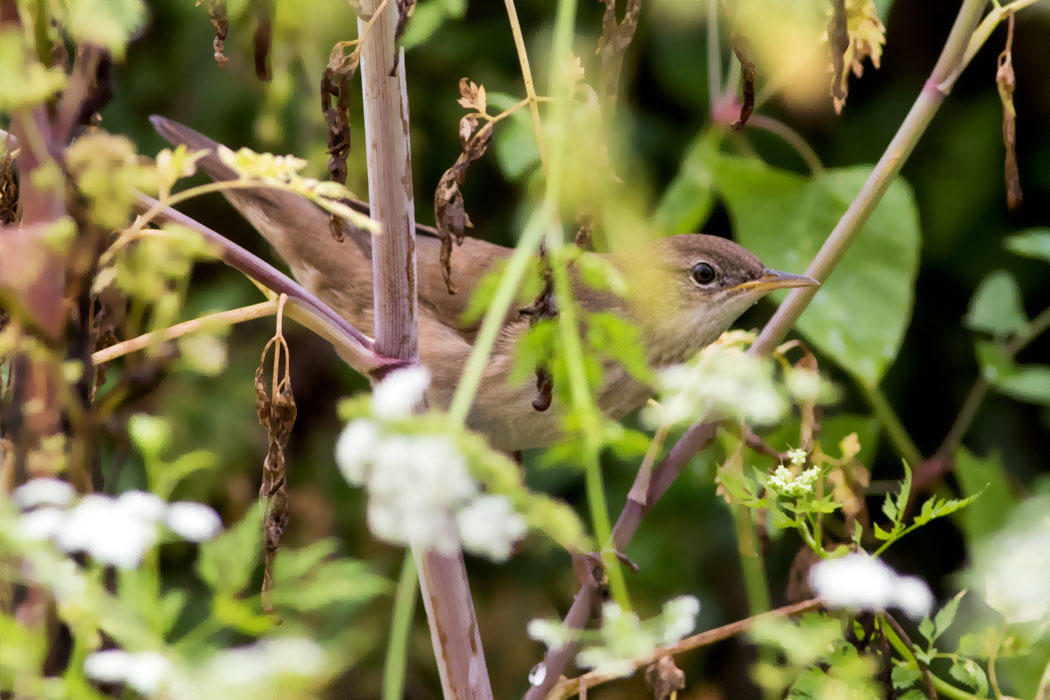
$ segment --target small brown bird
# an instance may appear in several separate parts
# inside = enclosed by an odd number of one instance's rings
[[[724,238],[700,234],[683,234],[657,239],[629,256],[610,257],[632,284],[627,298],[574,281],[574,292],[581,307],[590,312],[612,311],[639,327],[650,365],[656,369],[685,361],[719,337],[747,308],[772,289],[817,285],[811,278],[766,268],[752,252]],[[344,241],[336,241],[329,229],[329,216],[305,198],[283,191],[262,188],[223,191],[226,198],[274,247],[300,283],[365,334],[373,334],[373,293],[370,233],[347,227]],[[485,273],[511,253],[510,249],[468,236],[452,257],[452,276],[460,291],[449,295],[438,263],[440,242],[432,228],[417,225],[416,249],[419,259],[435,263],[420,265],[417,273],[420,359],[434,376],[428,396],[431,406],[447,408],[473,345],[481,322],[465,323],[462,318],[474,288]],[[507,452],[550,445],[561,436],[561,414],[557,400],[549,410],[539,411],[532,406],[537,391],[530,380],[513,387],[508,380],[515,342],[530,324],[515,308],[507,316],[467,420],[469,427],[486,435],[492,446]],[[652,388],[636,380],[619,363],[605,366],[604,381],[597,398],[601,409],[615,420],[642,406],[652,394]],[[198,163],[209,176],[218,181],[238,178],[215,154],[218,143],[191,129],[162,117],[151,118],[156,130],[173,144],[213,151]]]

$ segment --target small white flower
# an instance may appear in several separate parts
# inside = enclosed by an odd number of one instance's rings
[[[21,509],[28,509],[40,505],[68,506],[74,495],[74,489],[69,483],[53,478],[35,478],[18,487],[13,493],[14,500]]]
[[[813,488],[817,481],[820,473],[819,468],[815,466],[805,470],[796,476],[785,465],[779,465],[770,477],[767,484],[771,489],[779,494],[789,498],[801,496],[812,492]]]
[[[123,682],[131,667],[131,654],[118,648],[90,653],[85,659],[83,670],[88,677],[104,683],[114,683]]]
[[[533,619],[528,622],[526,629],[528,637],[542,643],[550,650],[559,649],[572,639],[572,633],[564,624],[557,620],[543,619]]]
[[[345,479],[354,486],[363,486],[371,476],[370,470],[380,438],[379,426],[373,421],[365,419],[358,419],[348,424],[340,434],[335,447],[336,462]]]
[[[829,606],[835,608],[848,608],[873,611],[881,611],[894,606],[899,607],[912,617],[920,617],[928,612],[932,605],[933,597],[925,583],[914,577],[901,577],[881,560],[858,553],[835,559],[821,560],[809,572],[809,584],[813,591]]]
[[[67,517],[65,512],[56,508],[48,507],[41,507],[22,515],[18,519],[17,531],[22,538],[32,541],[46,540],[55,537],[59,533]]]
[[[430,383],[430,373],[424,366],[414,365],[390,373],[375,387],[372,397],[372,411],[376,417],[387,420],[407,417],[420,402]]]
[[[117,507],[124,509],[127,513],[146,521],[158,521],[164,516],[165,502],[153,494],[140,491],[129,491],[121,494],[117,499]]]
[[[894,598],[892,605],[899,608],[912,619],[920,619],[929,613],[932,609],[935,601],[932,593],[926,583],[917,577],[899,577],[894,592]]]
[[[464,548],[473,553],[486,556],[495,561],[504,561],[509,557],[513,543],[525,536],[526,528],[525,519],[513,510],[513,506],[506,497],[498,495],[486,495],[480,497],[456,513],[460,536]]]
[[[317,643],[305,638],[288,637],[264,639],[249,645],[221,651],[214,656],[208,666],[207,681],[213,686],[233,688],[259,685],[278,675],[315,676],[323,671],[325,659],[323,650]]]
[[[666,602],[662,608],[661,624],[662,630],[661,639],[664,644],[672,644],[680,640],[689,634],[695,629],[700,608],[700,601],[693,596],[680,596]]]
[[[221,530],[222,524],[218,514],[209,506],[195,502],[185,501],[171,504],[167,508],[165,518],[166,525],[174,533],[187,540],[194,542],[201,542],[212,538]]]
[[[807,457],[806,451],[801,449],[792,449],[787,452],[787,454],[791,464],[798,466],[805,464]]]
[[[659,639],[643,625],[636,613],[623,611],[616,603],[606,603],[603,607],[602,624],[600,632],[601,644],[585,648],[576,657],[577,664],[582,667],[592,668],[604,675],[622,677],[631,675],[635,668],[634,660],[648,657],[655,651]]]
[[[143,554],[156,540],[156,522],[143,516],[137,507],[120,507],[117,501],[105,496],[92,494],[86,496],[70,511],[56,537],[58,545],[67,552],[85,551],[101,563],[112,564],[122,568],[133,568],[140,562]]]

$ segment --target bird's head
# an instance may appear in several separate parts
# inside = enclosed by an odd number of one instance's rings
[[[644,261],[624,258],[629,276],[641,284],[639,319],[644,327],[658,335],[649,340],[654,360],[680,361],[716,339],[750,306],[773,289],[812,286],[820,284],[810,277],[769,269],[749,250],[727,239],[703,234],[686,234],[665,237],[652,242]]]

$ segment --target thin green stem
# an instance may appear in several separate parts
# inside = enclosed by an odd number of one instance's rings
[[[415,609],[418,572],[413,554],[410,550],[405,553],[395,595],[391,626],[383,675],[382,700],[401,700],[403,692],[404,680],[407,663],[407,648]]]
[[[861,381],[859,383],[874,411],[899,455],[914,469],[924,461],[921,453],[911,438],[901,421],[892,408],[877,384],[871,384]]]
[[[990,382],[983,375],[978,377],[966,398],[955,421],[938,450],[937,455],[949,456],[961,442],[976,416],[981,405],[991,386]],[[1036,316],[1028,325],[1027,331],[1014,337],[1005,347],[1006,358],[1011,359],[1035,338],[1050,328],[1050,306]]]
[[[528,223],[516,248],[509,259],[504,273],[484,317],[471,353],[450,404],[449,415],[453,423],[464,424],[484,373],[488,359],[503,324],[504,319],[514,300],[528,267],[552,218],[550,209],[546,205],[534,214]]]
[[[720,81],[722,69],[720,39],[718,21],[718,12],[719,2],[708,2],[707,33],[708,31],[707,52],[708,86],[709,96],[709,113],[713,113],[716,104],[721,98],[721,85]]]
[[[881,627],[889,642],[913,669],[921,671],[920,664],[912,651],[891,626],[882,622]],[[941,679],[931,672],[930,677],[934,686],[939,694],[956,700],[982,700],[981,696],[976,696],[953,685]]]
[[[763,115],[753,114],[747,122],[747,126],[765,130],[779,137],[796,151],[806,164],[813,176],[821,175],[824,169],[818,155],[799,133],[783,122]]]
[[[761,554],[757,545],[753,521],[750,516],[750,511],[744,506],[737,505],[731,508],[736,530],[741,568],[749,604],[749,614],[753,616],[766,612],[770,609],[768,585]]]

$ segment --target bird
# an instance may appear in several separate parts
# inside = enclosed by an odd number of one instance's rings
[[[630,286],[626,295],[590,287],[573,274],[574,301],[586,312],[612,312],[636,326],[651,369],[656,370],[684,362],[717,339],[748,308],[773,289],[819,285],[809,277],[767,268],[754,253],[724,237],[690,232],[656,238],[623,256],[587,251],[581,255],[602,257],[624,272]],[[347,225],[340,241],[330,231],[330,215],[301,195],[265,187],[223,190],[224,197],[273,247],[299,282],[365,335],[374,333],[371,233]],[[463,319],[471,296],[482,277],[511,255],[511,249],[467,235],[452,257],[451,273],[459,292],[451,295],[439,265],[440,241],[434,228],[416,224],[417,259],[434,262],[417,266],[419,360],[432,374],[427,397],[430,408],[447,409],[479,331],[480,321]],[[505,317],[466,420],[467,427],[484,435],[492,447],[509,453],[552,445],[564,437],[564,408],[556,398],[548,411],[532,406],[537,394],[535,382],[510,383],[515,343],[530,328],[531,319],[514,308]],[[655,390],[618,363],[605,363],[602,384],[596,395],[597,407],[612,420],[620,420],[646,403]],[[172,144],[207,153],[196,165],[216,182],[237,179],[239,175],[218,158],[218,142],[182,124],[158,115],[150,118],[157,131]]]

